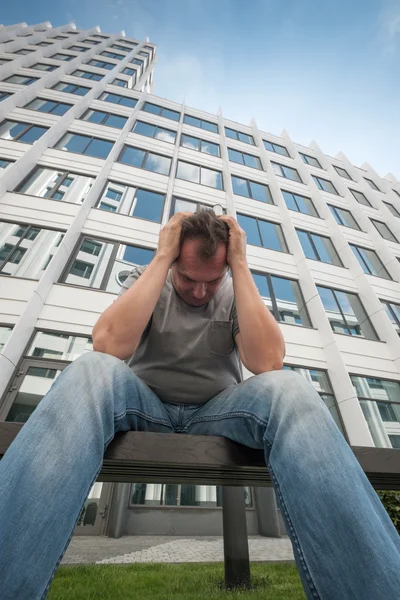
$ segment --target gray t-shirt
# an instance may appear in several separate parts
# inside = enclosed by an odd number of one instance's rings
[[[171,271],[169,271],[166,281],[152,315],[142,335],[138,348],[128,363],[132,369],[155,393],[164,402],[176,404],[203,404],[229,386],[242,382],[242,371],[239,353],[233,338],[239,331],[231,276],[227,274],[213,298],[205,306],[193,307],[184,302],[176,292],[171,279]],[[129,289],[143,272],[146,267],[136,267],[122,285],[119,296]]]

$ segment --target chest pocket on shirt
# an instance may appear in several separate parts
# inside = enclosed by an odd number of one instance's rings
[[[232,321],[212,321],[209,328],[208,335],[208,348],[210,353],[221,356],[228,355],[234,350],[234,342],[232,332]]]

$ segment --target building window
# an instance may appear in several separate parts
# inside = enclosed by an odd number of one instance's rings
[[[13,326],[4,325],[0,325],[0,353],[1,353],[12,331],[13,327]]]
[[[372,207],[372,206],[366,197],[362,192],[348,188],[354,197],[359,203],[364,205],[367,206]]]
[[[112,85],[116,85],[116,86],[124,88],[128,88],[128,82],[129,81],[116,78],[112,81]]]
[[[108,291],[114,293],[118,293],[122,284],[127,278],[133,267],[150,264],[156,250],[128,245],[85,237],[74,254],[60,282]]]
[[[140,67],[139,71],[141,71],[144,63],[142,59],[134,58],[131,62],[136,65],[138,65]]]
[[[312,156],[299,152],[299,154],[301,157],[304,163],[308,164],[307,165],[316,167],[322,169],[322,167],[318,159]]]
[[[121,130],[124,126],[128,118],[123,116],[111,114],[106,112],[90,109],[81,117],[82,120],[117,128]]]
[[[137,46],[138,44],[136,42],[125,40],[127,39],[119,39],[118,41],[130,46],[133,48]]]
[[[398,241],[385,223],[379,221],[374,219],[370,219],[373,224],[383,238],[389,241],[393,242],[398,243]]]
[[[94,178],[70,172],[51,169],[52,168],[36,167],[28,176],[16,189],[16,192],[54,200],[81,204],[84,200],[91,188]]]
[[[101,43],[101,42],[94,40],[89,39],[85,39],[84,41],[83,39],[83,42],[89,44],[93,45],[97,45]]]
[[[380,190],[374,182],[374,181],[365,177],[364,178],[365,180],[373,190],[377,191],[381,191]]]
[[[197,138],[186,134],[181,134],[180,146],[190,149],[195,150],[218,157],[220,156],[220,148],[218,144]]]
[[[171,143],[175,143],[176,137],[176,132],[162,127],[139,121],[136,122],[132,130],[133,133],[150,137]]]
[[[157,484],[135,483],[131,485],[130,500],[129,506],[136,506],[140,505],[149,506],[194,506],[208,508],[222,507],[222,490],[221,486],[203,485],[179,484]],[[249,507],[253,506],[251,496],[251,489],[245,486],[244,490],[245,502],[245,506]]]
[[[282,145],[264,140],[263,139],[263,143],[266,150],[269,151],[285,156],[290,157],[290,156],[286,147]]]
[[[3,242],[0,246],[0,274],[33,279],[39,279],[43,273],[48,260],[49,254],[54,255],[57,243],[61,233],[58,231],[27,225],[23,225],[7,222],[0,222],[0,238]]]
[[[4,159],[2,159],[0,157],[0,169],[6,169],[11,163],[12,162]]]
[[[47,100],[37,98],[31,102],[24,107],[26,109],[38,111],[40,112],[53,114],[61,116],[65,114],[66,111],[70,109],[72,105],[55,101]]]
[[[128,107],[133,108],[137,105],[137,99],[112,93],[104,92],[99,99],[108,102],[117,104]]]
[[[343,168],[333,165],[337,173],[342,177],[352,181],[352,179],[348,172]]]
[[[49,58],[57,60],[66,61],[70,61],[75,58],[77,57],[73,55],[68,55],[60,53],[58,53],[56,54],[49,57]]]
[[[106,186],[96,206],[100,209],[127,215],[157,223],[161,222],[165,199],[165,194],[139,188],[133,187],[112,181],[108,181]]]
[[[130,76],[134,76],[136,79],[136,73],[137,73],[136,69],[131,68],[127,67],[123,69],[122,73],[127,75]]]
[[[350,246],[363,269],[364,272],[373,275],[389,280],[393,280],[392,279],[375,251],[352,244]]]
[[[239,131],[235,130],[225,127],[225,135],[230,138],[238,141],[246,143],[251,145],[255,145],[255,142],[253,136],[248,134],[243,133]]]
[[[4,121],[0,126],[0,139],[11,140],[32,144],[44,134],[49,129],[45,127],[18,122],[10,121]]]
[[[217,124],[195,117],[186,114],[185,113],[183,122],[188,125],[203,129],[214,133],[218,133],[218,128]]]
[[[272,313],[277,321],[302,326],[311,327],[312,326],[298,281],[269,274],[251,271],[258,290],[266,305]]]
[[[247,243],[251,245],[262,247],[269,249],[288,253],[288,250],[282,230],[281,226],[278,224],[263,220],[256,217],[252,217],[241,214],[237,214],[237,219],[239,224],[247,234]]]
[[[0,102],[6,99],[12,95],[11,93],[7,92],[1,92],[0,90]]]
[[[88,71],[86,71],[78,69],[71,73],[72,76],[80,77],[86,79],[98,81],[99,81],[104,78],[103,77],[102,75]]]
[[[22,55],[28,55],[36,50],[31,49],[28,49],[24,48],[17,51],[13,52],[13,54]],[[1,59],[5,62],[7,62],[6,59]]]
[[[228,149],[228,153],[230,161],[261,170],[262,170],[260,159],[256,156],[252,155],[229,148]]]
[[[222,176],[221,172],[201,166],[192,164],[182,161],[178,161],[176,176],[177,178],[207,186],[221,190],[223,189]]]
[[[179,212],[188,212],[195,213],[204,210],[212,210],[215,214],[219,215],[226,214],[226,209],[221,206],[223,205],[210,205],[194,201],[173,197],[172,202],[170,217]]]
[[[284,178],[303,183],[299,174],[297,170],[288,166],[277,163],[271,161],[272,167],[276,175],[284,177]]]
[[[361,231],[361,229],[355,220],[350,211],[328,204],[328,206],[335,219],[338,224],[351,228]]]
[[[391,440],[397,436],[390,434],[394,431],[399,430],[400,424],[400,383],[397,381],[386,380],[378,378],[366,377],[355,375],[350,375],[351,380],[353,385],[370,432],[376,447],[397,448],[399,447],[397,440]]]
[[[165,175],[169,175],[171,163],[171,158],[133,147],[125,145],[123,148],[117,161],[121,163]]]
[[[93,350],[91,338],[87,337],[61,333],[46,332],[38,331],[35,336],[33,341],[26,352],[18,373],[13,382],[11,393],[12,405],[6,418],[7,422],[26,422],[57,377],[67,365],[81,355]]]
[[[344,266],[330,238],[302,230],[296,229],[296,231],[303,249],[304,253],[307,258],[335,265],[340,267]]]
[[[31,77],[23,75],[14,75],[4,80],[4,82],[22,85],[30,85],[38,81],[38,78]]]
[[[283,370],[291,370],[296,372],[303,376],[314,388],[317,391],[321,398],[325,403],[343,436],[346,438],[344,427],[337,407],[337,403],[327,372],[319,369],[312,369],[294,366],[284,365]]]
[[[395,303],[387,300],[381,300],[381,304],[384,306],[386,313],[391,321],[396,330],[397,333],[400,337],[400,304]]]
[[[114,44],[109,47],[118,50],[120,50],[127,53],[132,51],[130,50],[132,49],[116,44]]]
[[[363,337],[372,340],[377,340],[379,339],[367,314],[359,298],[356,294],[324,287],[317,285],[317,289],[324,307],[332,329],[336,333],[341,333],[352,336]]]
[[[89,65],[108,70],[111,70],[118,65],[116,65],[107,61],[103,61],[95,59],[92,59],[86,63]]]
[[[289,209],[298,212],[306,214],[319,218],[319,216],[313,204],[311,199],[285,190],[281,190],[286,204]]]
[[[396,208],[390,203],[383,201],[383,205],[384,203],[388,209],[392,214],[394,216],[400,218],[400,214]]]
[[[145,102],[142,108],[143,111],[176,121],[179,121],[180,113],[176,111],[160,106],[147,102]]]
[[[319,177],[312,175],[312,177],[315,183],[320,190],[331,193],[336,195],[340,195],[339,194],[334,185],[329,181]]]
[[[260,183],[237,177],[238,176],[231,176],[233,189],[234,194],[235,194],[271,204],[273,204],[272,197],[268,185]]]
[[[37,63],[34,65],[32,65],[28,68],[44,71],[53,71],[60,67],[52,65],[43,63]]]
[[[125,58],[126,57],[118,53],[115,53],[107,51],[104,51],[99,54],[102,56],[118,60],[121,60]]]
[[[86,95],[90,90],[90,88],[64,82],[58,82],[52,89],[66,93],[82,96]]]
[[[89,50],[90,49],[82,46],[77,45],[73,45],[68,48],[68,50],[72,51],[81,52],[85,52]]]
[[[54,147],[58,149],[99,158],[106,159],[112,148],[114,143],[110,141],[73,133],[66,133]]]

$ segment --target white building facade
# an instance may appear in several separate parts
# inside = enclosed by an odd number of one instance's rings
[[[297,369],[318,390],[347,441],[354,446],[400,447],[400,183],[392,174],[382,178],[368,164],[356,168],[342,153],[333,158],[324,154],[314,141],[308,148],[292,141],[286,131],[279,136],[259,130],[255,121],[245,125],[152,95],[156,45],[126,37],[124,33],[105,35],[97,27],[82,31],[71,24],[54,28],[47,22],[32,26],[22,23],[0,29],[0,420],[25,422],[59,373],[74,359],[92,349],[90,334],[100,314],[111,304],[133,266],[150,263],[156,249],[159,232],[174,212],[204,206],[235,216],[247,234],[247,259],[260,293],[278,322],[286,343],[285,368]],[[75,533],[112,534],[115,506],[124,511],[125,534],[218,535],[222,529],[220,491],[212,486],[95,483],[90,493]],[[285,533],[272,489],[245,490],[249,534],[278,535]]]

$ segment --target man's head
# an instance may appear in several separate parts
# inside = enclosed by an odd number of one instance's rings
[[[180,254],[171,267],[173,285],[177,292],[186,303],[195,306],[205,305],[216,293],[228,269],[227,258],[227,251],[229,236],[229,229],[225,222],[218,219],[214,212],[210,210],[202,210],[185,219],[182,223],[180,249]]]

